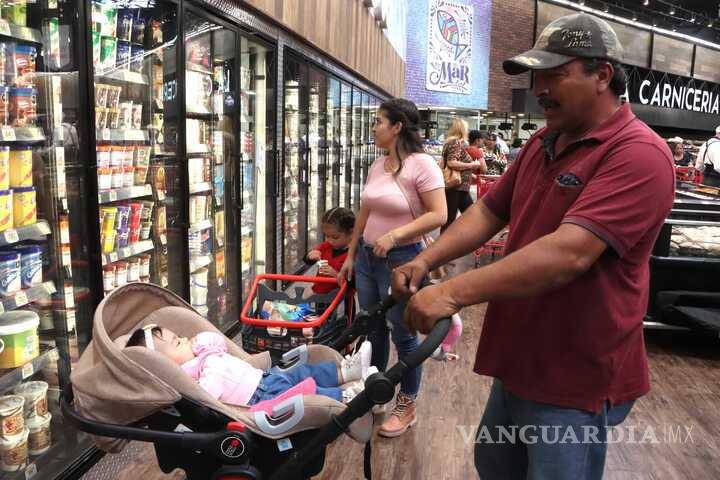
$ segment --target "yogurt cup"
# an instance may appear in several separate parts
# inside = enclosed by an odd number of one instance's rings
[[[0,295],[8,296],[20,290],[21,286],[21,256],[19,252],[11,251],[0,251]]]
[[[0,193],[0,231],[3,231],[13,227],[13,198],[11,190],[2,190]]]
[[[47,415],[30,417],[27,422],[27,427],[29,432],[27,444],[29,454],[34,456],[39,455],[47,451],[50,447],[52,442],[51,435],[51,423],[52,415],[48,412]]]
[[[22,432],[24,428],[23,408],[25,400],[24,397],[17,395],[8,395],[0,397],[0,433],[3,438],[16,436]]]
[[[37,245],[29,245],[25,246],[17,247],[14,249],[21,254],[21,284],[22,288],[29,288],[38,285],[42,283],[42,267],[43,263],[42,252],[42,248]]]
[[[23,428],[19,434],[6,437],[0,437],[0,470],[8,472],[14,472],[24,469],[27,463],[28,455],[28,443],[29,429]]]
[[[41,381],[30,381],[21,384],[14,388],[13,392],[17,395],[24,397],[24,415],[26,418],[41,417],[48,414],[48,403],[47,399],[48,383]],[[29,427],[29,422],[26,422],[27,426]]]

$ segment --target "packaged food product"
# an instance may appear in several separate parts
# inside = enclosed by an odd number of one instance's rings
[[[190,289],[191,303],[194,307],[201,306],[205,306],[207,303],[208,281],[208,268],[201,268],[190,275]]]
[[[152,225],[152,221],[148,219],[148,220],[141,220],[140,240],[145,240],[149,239],[151,231]]]
[[[4,190],[0,192],[0,231],[3,231],[13,227],[13,211],[12,190]]]
[[[127,278],[128,282],[135,282],[139,280],[140,274],[140,269],[139,258],[135,257],[128,260],[128,273]]]
[[[134,185],[143,185],[146,183],[148,168],[147,166],[135,166],[134,169]]]
[[[158,235],[166,234],[166,227],[167,229],[166,220],[166,206],[159,206],[155,211],[156,216],[155,223],[156,231]]]
[[[119,112],[118,129],[132,129],[132,119],[133,101],[125,101],[119,103]]]
[[[140,102],[133,105],[132,110],[132,129],[142,129],[142,112],[143,106]]]
[[[133,228],[132,226],[129,230],[128,237],[128,243],[131,244],[137,243],[140,239],[140,226]]]
[[[35,89],[31,88],[9,88],[9,102],[10,106],[9,113],[10,123],[14,126],[21,127],[35,125],[37,116],[37,93]]]
[[[123,166],[125,167],[134,165],[134,154],[136,147],[134,146],[126,146],[124,150],[123,161]]]
[[[93,30],[92,35],[92,45],[93,61],[93,65],[96,69],[100,65],[101,51],[101,32]]]
[[[9,178],[9,184],[11,188],[25,187],[33,186],[32,155],[32,151],[31,147],[14,147],[8,152],[10,173]]]
[[[139,256],[140,262],[140,274],[141,278],[144,277],[148,277],[150,274],[150,268],[151,254],[142,254]]]
[[[143,69],[143,65],[145,53],[143,46],[141,45],[131,44],[131,51],[130,70],[138,73],[142,73]]]
[[[130,213],[129,224],[130,228],[135,228],[139,227],[141,221],[141,217],[143,208],[143,204],[140,202],[133,202],[129,204],[130,208]]]
[[[129,70],[130,66],[131,52],[131,46],[129,41],[125,41],[119,40],[117,43],[117,54],[116,63],[117,67],[121,70]]]
[[[4,348],[0,356],[0,368],[15,368],[21,366],[34,359],[39,355],[39,338],[37,332],[39,324],[39,317],[35,312],[28,310],[15,310],[0,314],[0,338],[3,342]],[[0,276],[5,277],[1,271]],[[19,282],[19,273],[17,279]]]
[[[144,220],[149,220],[151,217],[152,211],[154,206],[154,202],[149,200],[145,200],[141,202],[143,205],[143,209],[141,213],[141,221]]]
[[[107,128],[108,112],[107,108],[100,107],[96,107],[96,129],[103,129]]]
[[[103,253],[109,254],[115,251],[115,244],[116,236],[117,234],[115,230],[111,232],[104,232],[103,245]]]
[[[137,146],[134,151],[133,162],[135,166],[148,166],[150,158],[150,146]]]
[[[9,92],[8,88],[4,86],[0,86],[0,125],[9,125],[9,106],[10,108],[9,99]]]
[[[0,433],[2,437],[8,437],[20,434],[24,428],[23,408],[25,401],[24,397],[17,395],[5,395],[0,398]]]
[[[124,174],[123,177],[123,187],[132,187],[134,184],[134,167],[132,166],[124,166],[123,169]]]
[[[163,42],[163,37],[162,24],[160,20],[155,18],[151,18],[149,22],[150,28],[151,46],[157,46]]]
[[[129,229],[122,229],[117,231],[116,242],[116,246],[118,249],[127,247],[128,246],[129,238]]]
[[[22,470],[26,467],[28,458],[28,447],[27,443],[29,434],[29,429],[25,428],[17,435],[6,437],[0,437],[0,470],[8,472],[13,472]]]
[[[140,278],[140,282],[143,283],[150,283],[150,277],[148,276],[141,276]]]
[[[13,222],[15,227],[20,227],[30,225],[37,223],[37,216],[36,193],[35,188],[31,186],[13,189]]]
[[[146,23],[145,19],[139,10],[137,14],[133,20],[131,41],[134,43],[143,45],[145,42],[145,33]]]
[[[13,251],[0,251],[0,295],[5,296],[9,296],[21,289],[21,283],[20,254]],[[0,367],[1,368],[9,368],[7,367]]]
[[[108,86],[104,84],[96,83],[95,86],[95,101],[96,107],[107,108]]]
[[[115,283],[116,287],[124,286],[127,282],[127,261],[120,261],[116,263],[116,278]]]
[[[117,109],[113,109],[107,108],[107,119],[106,128],[113,129],[117,129],[118,125],[119,113]]]
[[[27,0],[13,0],[2,3],[2,18],[6,19],[11,23],[23,27],[27,26]]]
[[[15,86],[25,88],[31,88],[35,86],[36,61],[37,51],[35,47],[27,45],[15,45],[14,52],[15,79],[14,84]]]
[[[120,9],[117,14],[117,27],[116,31],[118,40],[130,42],[132,36],[133,16],[133,10],[127,9]]]
[[[117,109],[119,105],[120,95],[121,95],[122,87],[118,86],[114,86],[110,85],[112,86],[107,86],[107,108],[113,109]]]
[[[166,192],[165,179],[165,170],[163,166],[157,165],[153,170],[153,178],[152,182],[156,192]]]
[[[54,329],[54,319],[52,305],[52,301],[49,299],[40,299],[29,306],[39,317],[40,322],[39,327],[40,331],[50,331]]]
[[[105,234],[115,231],[116,220],[117,214],[117,207],[102,207],[100,212],[104,212],[103,218],[102,229]]]
[[[29,288],[42,283],[42,273],[43,259],[42,248],[37,245],[27,245],[14,248],[21,254],[21,282],[22,288]]]
[[[130,210],[129,206],[122,205],[117,207],[117,223],[116,221],[117,230],[126,230],[129,224]]]
[[[111,167],[111,188],[115,189],[122,188],[124,180],[124,171],[122,166],[115,167]]]
[[[13,389],[13,393],[24,398],[24,418],[30,418],[36,416],[43,416],[48,414],[48,406],[47,395],[49,384],[43,381],[28,381],[17,386]]]
[[[0,190],[8,190],[10,186],[10,147],[6,145],[4,146],[0,146]]]
[[[125,146],[110,146],[110,167],[122,167],[124,163],[125,151]]]
[[[101,145],[96,147],[97,163],[98,168],[107,168],[111,166],[111,157],[112,147],[108,145]]]
[[[112,291],[115,287],[115,265],[107,265],[103,267],[103,281],[104,291],[108,292]]]
[[[47,61],[52,68],[60,68],[60,46],[59,23],[59,17],[51,17],[43,20],[43,33],[47,47]]]
[[[117,37],[117,9],[112,6],[112,4],[106,3],[100,3],[100,11],[102,19],[101,22],[101,31],[102,35],[106,36]]]
[[[35,456],[40,455],[45,452],[50,448],[52,440],[51,437],[51,424],[52,414],[48,412],[46,415],[30,417],[26,423],[29,432],[28,439],[28,454]]]

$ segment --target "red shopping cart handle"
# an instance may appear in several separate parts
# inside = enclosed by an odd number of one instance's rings
[[[336,308],[342,300],[347,290],[347,282],[339,283],[335,277],[317,277],[296,275],[274,274],[260,274],[255,277],[250,294],[245,303],[241,312],[241,323],[249,325],[267,327],[276,327],[297,329],[308,328],[313,328],[322,325]],[[266,280],[274,280],[286,282],[301,282],[317,284],[333,284],[339,287],[338,291],[330,305],[318,318],[312,321],[296,321],[298,322],[279,320],[274,320],[250,317],[249,312],[255,299],[260,282]]]

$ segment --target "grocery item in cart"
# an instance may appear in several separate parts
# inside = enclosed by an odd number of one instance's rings
[[[13,209],[12,190],[4,190],[0,192],[0,231],[4,231],[8,229],[13,227]]]
[[[14,66],[14,80],[13,84],[17,87],[26,88],[33,88],[35,84],[36,63],[37,51],[35,47],[27,45],[15,45],[12,58]]]
[[[37,91],[32,88],[9,88],[9,120],[11,125],[18,127],[23,127],[35,125],[37,118]]]
[[[31,147],[14,147],[8,152],[9,164],[9,186],[13,188],[26,187],[31,187],[33,184],[33,175],[32,152]]]
[[[49,384],[43,381],[28,381],[17,386],[13,389],[13,393],[24,398],[24,417],[29,418],[37,416],[44,416],[48,414],[48,404],[47,395]]]
[[[29,429],[25,428],[17,435],[9,437],[0,437],[0,470],[8,472],[13,472],[22,470],[26,467],[28,458],[28,447],[27,443],[29,434]]]
[[[50,448],[52,440],[51,437],[51,424],[52,414],[49,412],[42,416],[36,416],[30,417],[26,423],[29,432],[28,439],[28,453],[33,456],[36,456],[46,452]]]
[[[0,314],[0,338],[5,346],[0,354],[0,368],[15,368],[23,365],[39,356],[39,339],[37,333],[39,322],[39,317],[35,312],[27,310],[15,310]],[[4,267],[0,265],[0,283],[7,277]],[[13,280],[19,283],[19,267],[17,272],[13,274],[17,280]],[[2,259],[6,254],[0,254],[0,264],[5,263]]]
[[[24,428],[24,422],[23,409],[25,400],[22,396],[16,395],[5,395],[0,398],[0,436],[5,437],[10,437],[20,434]]]

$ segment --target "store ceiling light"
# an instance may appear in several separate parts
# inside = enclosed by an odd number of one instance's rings
[[[671,15],[675,15],[676,12],[675,7],[674,5],[671,5],[669,10],[669,14]]]
[[[648,6],[649,4],[649,0],[643,0],[643,4],[644,6]]]

